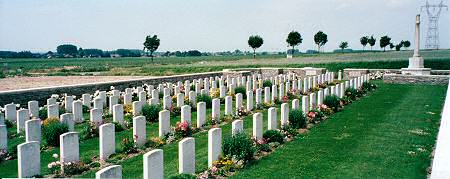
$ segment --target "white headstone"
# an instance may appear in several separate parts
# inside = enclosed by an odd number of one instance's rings
[[[20,132],[25,130],[25,122],[29,120],[30,120],[29,113],[30,112],[26,109],[19,109],[21,110],[17,110],[17,133],[21,133]]]
[[[113,122],[116,122],[120,124],[124,125],[124,112],[123,105],[119,104],[117,104],[113,106]]]
[[[235,134],[243,132],[243,120],[236,120],[232,122],[232,135],[236,135]]]
[[[72,132],[73,130],[74,132],[74,126],[75,126],[74,122],[75,123],[73,119],[73,114],[71,113],[65,113],[60,116],[60,122],[67,125],[68,126],[68,130]]]
[[[232,115],[232,97],[230,96],[226,96],[225,99],[225,115]]]
[[[289,119],[289,107],[287,103],[283,103],[282,105],[281,103],[281,126],[282,128],[287,127]]]
[[[155,149],[149,152],[148,152],[143,155],[143,162],[144,174],[143,178],[146,179],[162,179],[164,178],[164,174],[163,155],[163,150],[159,149]]]
[[[292,109],[299,109],[300,105],[299,107],[300,103],[299,99],[295,99],[293,100],[292,101]]]
[[[276,130],[277,128],[277,111],[275,107],[272,107],[268,109],[268,130]]]
[[[170,111],[166,110],[163,110],[159,112],[159,137],[163,137],[168,133],[170,132]]]
[[[220,156],[222,152],[221,147],[222,149],[222,129],[220,128],[213,128],[208,131],[208,167],[212,167],[213,162],[219,159],[219,155]]]
[[[17,146],[18,171],[18,177],[21,178],[30,178],[37,175],[40,175],[41,171],[40,154],[40,146],[39,142],[33,141],[29,142],[23,143]]]
[[[247,107],[247,111],[252,111],[253,109],[253,91],[248,91],[247,94],[247,104],[246,102]]]
[[[6,125],[0,125],[0,150],[7,150],[8,142],[7,128]]]
[[[84,106],[86,106],[90,108],[91,106],[91,98],[90,94],[83,94],[82,97],[82,101]]]
[[[138,116],[133,118],[133,135],[135,139],[136,145],[139,146],[143,146],[146,142],[146,120],[144,116]]]
[[[302,112],[306,114],[307,113],[309,112],[309,103],[310,105],[309,101],[309,97],[307,96],[302,96]]]
[[[102,123],[102,110],[100,109],[94,108],[90,110],[90,121],[94,123],[98,124]]]
[[[190,105],[195,105],[196,103],[196,93],[194,91],[190,91],[189,94],[189,99]]]
[[[83,109],[82,105],[83,106],[81,101],[77,100],[72,103],[73,109],[73,120],[76,122],[82,122],[84,120],[83,117]]]
[[[195,139],[192,137],[188,137],[186,138],[185,138],[179,142],[179,149],[178,153],[179,157],[179,173],[191,174],[195,174]]]
[[[110,155],[115,153],[115,128],[114,124],[110,123],[106,123],[108,124],[104,124],[99,127],[99,132],[100,156],[100,160],[106,160]]]
[[[47,108],[47,112],[48,118],[58,118],[59,116],[59,108],[58,104],[54,104],[52,105],[48,105]]]
[[[95,173],[96,179],[122,179],[122,169],[121,165],[113,165],[106,167],[102,169]]]
[[[256,140],[258,140],[262,139],[263,135],[263,128],[262,113],[255,113],[253,116],[253,138],[254,136]]]
[[[316,109],[317,105],[317,101],[315,100],[317,100],[316,93],[311,93],[309,97],[311,98],[309,98],[310,106],[309,104],[310,110],[312,110]]]
[[[112,114],[113,112],[114,105],[119,104],[119,98],[121,97],[117,96],[110,96],[109,99],[109,113]]]
[[[172,100],[171,96],[164,96],[163,99],[163,105],[164,109],[169,110],[171,109],[172,105]]]
[[[181,122],[187,122],[191,125],[192,124],[191,119],[191,106],[187,105],[185,105],[181,107]]]
[[[142,115],[142,112],[143,102],[139,101],[134,101],[132,104],[133,111],[131,112],[133,112],[133,116],[137,116]]]
[[[29,101],[28,103],[28,107],[30,114],[31,117],[34,118],[39,118],[39,106],[38,101]]]
[[[79,133],[75,132],[68,132],[61,135],[60,136],[60,162],[64,163],[73,162],[78,162],[79,160]]]
[[[265,103],[269,103],[271,101],[270,96],[270,87],[265,87],[264,90],[264,101]]]
[[[197,127],[200,128],[205,124],[206,118],[206,103],[204,102],[201,102],[197,103]]]
[[[216,98],[212,100],[212,116],[213,120],[218,121],[216,122],[220,123],[220,99]]]
[[[242,104],[242,99],[243,97],[241,93],[239,93],[235,95],[236,101],[236,114],[238,113],[238,109],[244,106]]]
[[[65,96],[64,102],[65,110],[66,112],[71,113],[72,111],[72,104],[74,100],[74,97],[72,96]]]
[[[39,142],[41,141],[41,120],[37,119],[33,119],[25,122],[25,134],[26,142],[36,141]],[[1,150],[1,146],[0,148]]]

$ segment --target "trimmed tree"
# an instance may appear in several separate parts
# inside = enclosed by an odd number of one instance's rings
[[[376,40],[373,36],[373,35],[368,39],[368,43],[371,47],[371,51],[372,51],[374,44],[375,46]]]
[[[287,38],[286,41],[288,44],[288,45],[292,47],[292,55],[294,55],[295,50],[295,46],[299,45],[301,44],[303,39],[302,38],[300,33],[296,31],[293,31],[289,33]]]
[[[380,38],[380,47],[383,48],[384,53],[386,51],[385,48],[389,45],[391,44],[391,38],[387,36],[384,36]]]
[[[250,36],[248,40],[248,44],[253,50],[253,57],[256,58],[256,49],[262,46],[263,42],[263,40],[260,36],[256,35],[251,35],[253,36]]]
[[[318,47],[318,51],[320,54],[320,48],[325,45],[328,41],[327,36],[327,34],[323,33],[325,32],[320,31],[316,33],[314,37],[314,41],[315,43]]]
[[[144,51],[150,52],[150,54],[152,62],[153,62],[153,54],[158,48],[160,44],[160,39],[156,36],[158,35],[152,35],[154,36],[148,35],[146,38],[144,44],[143,42],[144,47]]]
[[[339,46],[339,49],[340,47],[343,54],[345,48],[348,48],[348,42],[344,41],[345,42],[341,42]]]
[[[363,47],[363,52],[365,50],[365,46],[368,44],[369,38],[368,36],[364,36],[360,38],[360,42]]]
[[[411,45],[410,41],[407,40],[403,42],[403,46],[406,48],[409,48]]]

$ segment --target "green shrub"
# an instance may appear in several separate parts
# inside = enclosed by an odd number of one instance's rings
[[[229,156],[236,157],[237,160],[242,160],[246,161],[252,159],[253,156],[256,151],[256,148],[254,147],[252,139],[247,135],[243,133],[239,133],[225,138],[223,144],[222,149],[225,156]]]
[[[376,89],[377,87],[376,85],[370,82],[364,82],[362,85],[362,89],[363,89],[367,91],[371,91]]]
[[[41,119],[46,119],[48,116],[47,111],[48,113],[46,105],[45,107],[43,107],[40,109],[39,110],[38,114],[40,119],[43,120]]]
[[[162,91],[158,93],[158,95],[160,99],[164,97],[164,93]]]
[[[211,108],[212,106],[212,98],[208,95],[204,94],[200,94],[202,95],[197,96],[197,102],[204,102],[206,103],[206,107],[208,108]]]
[[[4,120],[4,122],[7,128],[10,128],[14,126],[15,125],[12,121],[8,120]]]
[[[69,127],[65,124],[63,124],[56,118],[49,118],[44,121],[42,127],[42,136],[48,146],[60,147],[59,146],[60,139],[59,141],[59,139],[60,135],[65,133],[69,131],[68,128]]]
[[[329,107],[335,111],[335,112],[339,109],[340,105],[340,101],[339,97],[338,97],[335,95],[329,95],[331,96],[326,96],[323,102],[323,104],[327,105]]]
[[[90,113],[90,110],[88,106],[82,105],[82,112],[85,113]]]
[[[243,99],[246,99],[246,94],[247,96],[246,91],[247,93],[246,88],[247,87],[242,86],[236,87],[234,91],[235,91],[234,95],[235,94],[241,93],[243,97]]]
[[[170,176],[170,179],[195,179],[197,178],[196,175],[190,174],[178,174]]]
[[[81,139],[85,140],[87,139],[94,138],[99,136],[99,125],[101,124],[97,124],[93,122],[87,122],[83,127],[80,133]]]
[[[269,130],[265,132],[264,131],[263,138],[267,140],[268,143],[273,142],[283,143],[284,139],[283,135],[277,130]]]
[[[345,96],[346,96],[352,100],[356,100],[357,94],[358,96],[358,91],[355,89],[351,88],[347,88],[345,91]]]
[[[120,132],[125,130],[125,129],[120,123],[116,122],[111,122],[114,124],[115,128],[115,132]]]
[[[272,85],[272,82],[269,80],[265,80],[264,79],[263,84],[264,89],[266,87],[270,87],[271,89]]]
[[[142,112],[144,116],[145,116],[147,121],[151,122],[155,122],[158,121],[159,115],[159,113],[162,109],[163,108],[159,105],[153,105],[145,104],[142,108]]]
[[[291,127],[298,129],[298,128],[302,128],[306,126],[306,118],[303,113],[300,109],[294,109],[289,112],[289,123]]]

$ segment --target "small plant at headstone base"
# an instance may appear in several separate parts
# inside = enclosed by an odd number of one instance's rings
[[[241,117],[249,115],[250,113],[247,109],[246,107],[242,106],[238,108],[237,112],[237,116]]]
[[[124,107],[124,113],[127,114],[131,114],[133,110],[132,104],[126,104],[122,107]]]
[[[323,89],[327,88],[327,84],[325,83],[321,83],[317,86],[322,89]]]
[[[266,139],[263,138],[263,139],[256,140],[253,136],[252,139],[256,148],[258,152],[269,152],[273,150],[270,147],[270,146],[266,140]]]
[[[67,112],[66,111],[64,107],[60,105],[59,108],[59,114],[63,114]]]
[[[323,99],[323,104],[327,105],[329,107],[334,111],[336,112],[338,111],[340,106],[341,106],[340,98],[335,95],[329,95],[331,96],[326,96],[324,100]]]
[[[120,132],[125,130],[124,126],[117,122],[111,122],[114,124],[115,128],[115,132]]]
[[[223,178],[229,176],[237,169],[243,168],[244,164],[245,163],[241,160],[238,161],[228,156],[226,157],[221,157],[216,161],[213,162],[213,166],[204,172],[198,174],[197,178]]]
[[[319,91],[320,89],[320,87],[313,87],[311,90],[311,92],[315,92],[314,93]]]
[[[288,99],[291,100],[295,99],[299,97],[299,96],[295,94],[297,94],[297,90],[293,89],[292,89],[288,91],[287,94]]]
[[[181,115],[181,107],[177,107],[173,105],[172,105],[170,109],[169,110],[171,114],[169,115],[173,116],[177,116]]]
[[[284,137],[282,133],[280,131],[276,130],[268,130],[263,133],[263,137],[269,144],[275,142],[280,143],[280,144],[284,142]]]
[[[208,92],[210,92],[210,96],[213,98],[219,98],[220,96],[220,90],[217,88],[213,89],[212,89]]]
[[[352,101],[352,99],[348,96],[343,96],[343,98],[341,98],[341,102],[343,105],[347,105],[351,103]]]
[[[69,131],[67,125],[60,122],[58,118],[49,118],[45,120],[44,120],[42,124],[42,136],[47,146],[59,147],[60,138],[60,135],[65,133]]]
[[[289,126],[290,126],[296,129],[302,128],[306,127],[306,118],[303,113],[300,109],[294,109],[290,111],[289,112]]]
[[[53,177],[61,178],[59,177],[68,177],[74,175],[80,174],[90,169],[91,168],[82,162],[68,162],[64,163],[60,162],[60,160],[58,154],[57,155],[56,153],[51,156],[56,159],[56,161],[49,163],[47,166],[51,173],[55,175]]]
[[[352,88],[347,88],[345,91],[345,96],[349,97],[351,100],[356,100],[358,93],[358,91],[356,89]]]
[[[142,108],[142,113],[145,117],[148,122],[157,122],[159,117],[159,113],[162,109],[163,108],[159,105],[153,105],[145,104]]]
[[[177,175],[173,175],[168,178],[170,179],[195,179],[197,178],[196,175],[190,174],[175,174]]]
[[[282,100],[281,102],[280,99],[277,97],[275,97],[273,101],[276,105],[278,105],[282,104]]]
[[[113,114],[109,113],[103,113],[102,116],[103,122],[106,123],[113,122]],[[103,110],[106,111],[110,111],[107,109]]]
[[[312,109],[314,110],[309,111],[306,116],[309,123],[313,123],[314,124],[319,122],[322,121],[325,116],[322,111],[321,111],[317,109]]]
[[[11,121],[6,119],[5,121],[4,119],[4,122],[7,128],[10,128],[14,126],[15,124]]]
[[[195,91],[195,85],[191,84],[190,89],[190,91]]]
[[[372,91],[376,89],[377,87],[376,85],[370,82],[364,82],[362,85],[362,89],[365,89],[367,91]]]
[[[300,95],[303,96],[309,96],[310,92],[306,91],[300,91]]]
[[[161,99],[164,97],[164,92],[161,90],[158,94],[158,98]]]
[[[226,123],[230,123],[231,122],[235,119],[237,119],[237,116],[233,115],[225,115],[222,117],[222,121]]]
[[[132,96],[132,101],[139,101],[139,98],[137,93],[133,93]]]
[[[174,128],[173,129],[176,139],[181,139],[185,137],[189,137],[193,134],[193,130],[189,124],[189,123],[185,121],[183,122],[177,122]]]
[[[237,133],[237,134],[230,136],[225,137],[223,141],[222,150],[224,155],[229,157],[234,158],[237,160],[242,160],[244,163],[252,159],[256,151],[256,149],[250,136],[244,133]]]
[[[239,86],[234,89],[234,94],[236,94],[241,93],[244,100],[245,98],[246,100],[247,94],[246,87],[242,86]]]
[[[206,107],[209,108],[213,107],[212,106],[212,98],[208,95],[205,94],[201,94],[197,96],[197,102],[204,102],[206,103]]]
[[[82,105],[82,113],[89,113],[90,111],[90,110],[88,106]]]
[[[285,137],[286,140],[289,141],[293,139],[291,138],[293,138],[299,134],[298,130],[295,128],[289,125],[282,127],[280,131]]]
[[[274,104],[270,102],[263,102],[262,105],[263,108],[267,109],[274,106]]]
[[[94,138],[99,136],[99,126],[103,124],[104,123],[99,123],[89,122],[87,125],[83,126],[83,127],[80,133],[81,137],[81,139],[85,140],[88,139]]]
[[[269,80],[264,80],[263,83],[263,88],[268,87],[272,87],[272,82]]]
[[[120,153],[130,154],[135,153],[137,153],[138,152],[137,147],[136,148],[134,141],[134,137],[133,139],[129,137],[127,137],[123,139],[122,140],[120,144],[121,148],[120,149]]]
[[[131,128],[133,125],[133,115],[129,113],[128,113],[124,115],[124,120],[126,128]]]
[[[160,147],[166,144],[166,142],[162,139],[159,137],[151,137],[153,138],[149,138],[151,139],[147,141],[145,145],[148,148],[155,148]]]
[[[46,119],[48,116],[47,111],[48,113],[47,109],[47,106],[43,106],[45,107],[40,107],[39,110],[38,114],[40,119]]]
[[[334,111],[326,105],[325,104],[321,104],[318,106],[318,110],[322,112],[325,116],[328,116],[334,113]]]
[[[281,103],[288,103],[289,101],[289,97],[287,96],[283,96],[281,100]]]
[[[13,159],[14,159],[12,155],[5,149],[0,149],[0,163],[4,162],[2,161],[7,161]]]

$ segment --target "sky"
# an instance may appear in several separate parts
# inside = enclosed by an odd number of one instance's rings
[[[294,30],[300,32],[304,40],[298,48],[302,51],[316,48],[313,39],[314,34],[321,30],[328,34],[329,41],[324,47],[326,51],[337,49],[340,42],[348,41],[350,48],[357,49],[363,48],[359,42],[360,37],[366,35],[373,35],[378,38],[385,35],[389,35],[394,43],[404,40],[409,40],[414,44],[415,15],[421,13],[420,6],[425,4],[425,0],[0,0],[0,50],[11,50],[16,51],[29,50],[35,52],[55,51],[57,46],[61,44],[72,44],[84,48],[97,48],[105,50],[114,50],[119,48],[142,49],[145,36],[156,34],[162,40],[158,51],[195,50],[214,52],[218,51],[251,50],[247,43],[248,37],[252,35],[260,35],[264,40],[264,45],[257,51],[283,51],[287,49],[286,38],[288,33]],[[441,48],[450,48],[450,12],[443,11],[440,20],[440,32]],[[427,14],[422,11],[422,41],[420,45],[424,46],[427,23]],[[375,49],[379,49],[378,41]]]

